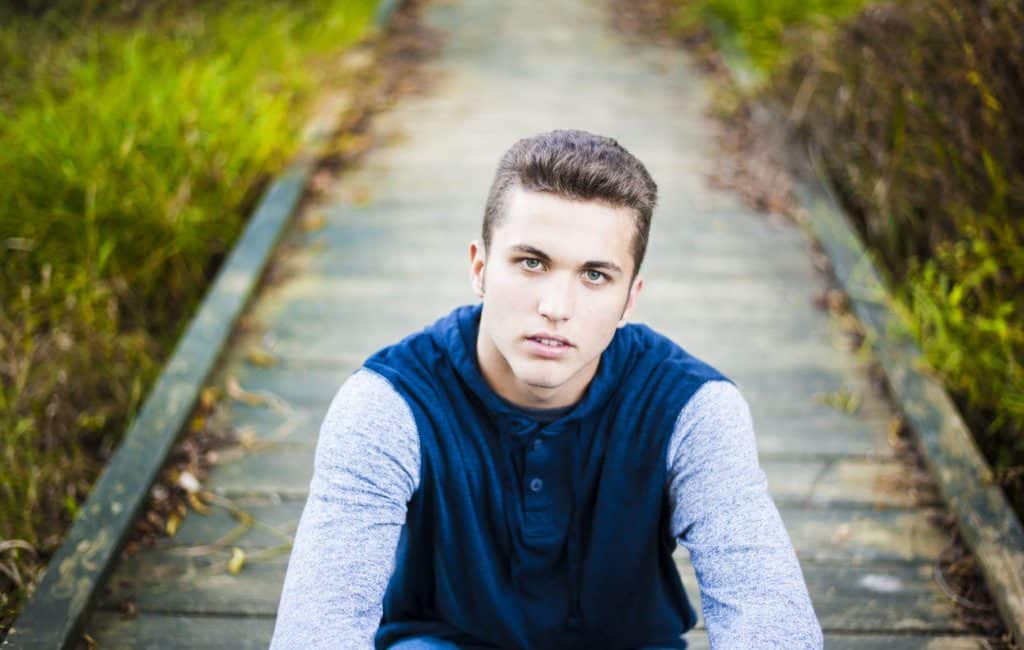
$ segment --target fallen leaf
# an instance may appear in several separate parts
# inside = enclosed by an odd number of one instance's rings
[[[237,547],[233,547],[232,552],[232,556],[228,563],[228,571],[233,575],[237,575],[241,570],[245,561],[245,552],[241,549]]]
[[[203,388],[200,394],[199,404],[201,409],[204,411],[209,411],[213,409],[217,402],[220,396],[220,388],[213,386],[215,387],[207,387]]]
[[[270,367],[276,364],[277,360],[271,353],[262,348],[253,348],[248,351],[245,356],[246,361],[252,365],[260,367]]]
[[[302,231],[307,233],[322,230],[326,224],[326,216],[321,212],[307,212],[300,221],[300,228]]]
[[[837,410],[851,414],[856,412],[859,408],[861,404],[861,399],[859,394],[845,389],[826,393],[818,394],[816,397],[819,401]]]
[[[208,515],[210,510],[208,506],[204,503],[197,493],[190,492],[187,496],[187,500],[194,510],[203,515]]]
[[[180,516],[176,513],[172,513],[168,518],[165,525],[165,530],[168,536],[173,537],[176,533],[181,522]]]
[[[234,376],[228,376],[225,382],[225,387],[228,394],[234,400],[239,401],[251,406],[260,406],[266,404],[267,400],[264,396],[244,390]]]

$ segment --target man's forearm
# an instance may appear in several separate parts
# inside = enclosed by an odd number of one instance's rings
[[[758,463],[756,445],[748,406],[734,385],[718,381],[704,385],[681,412],[669,448],[669,497],[673,504],[672,533],[688,549],[700,585],[703,613],[712,648],[773,647],[815,649],[823,647],[822,635],[794,549],[768,490],[766,478]]]
[[[405,402],[383,378],[367,370],[361,370],[347,380],[332,403],[321,429],[309,497],[297,530],[279,608],[271,647],[279,650],[295,648],[373,648],[373,637],[381,620],[383,596],[394,567],[396,548],[406,513],[406,504],[417,486],[419,471],[419,449],[414,420]]]

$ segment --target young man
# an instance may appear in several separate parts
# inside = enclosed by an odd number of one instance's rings
[[[504,648],[571,649],[686,648],[681,635],[697,623],[671,556],[677,542],[688,548],[698,579],[711,648],[822,648],[822,635],[795,555],[758,463],[748,405],[729,379],[646,326],[626,323],[643,289],[641,266],[658,189],[642,164],[613,140],[579,131],[557,131],[518,141],[501,159],[485,209],[482,240],[469,246],[471,282],[483,304],[460,307],[430,327],[372,355],[342,386],[323,421],[308,501],[299,524],[282,594],[272,648]]]

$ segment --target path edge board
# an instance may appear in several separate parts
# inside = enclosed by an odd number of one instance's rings
[[[101,473],[59,549],[51,559],[34,592],[4,638],[1,648],[68,648],[75,642],[98,592],[116,560],[128,532],[198,398],[221,353],[303,195],[317,159],[340,124],[342,111],[336,110],[312,119],[304,129],[300,149],[286,168],[268,186],[250,216],[246,226],[219,271],[105,470]],[[372,29],[382,33],[403,0],[380,0]]]

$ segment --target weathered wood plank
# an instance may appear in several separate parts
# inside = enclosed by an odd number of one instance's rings
[[[98,612],[87,631],[103,650],[166,649],[169,638],[188,648],[218,650],[226,647],[237,648],[267,648],[273,631],[273,619],[264,617],[220,617],[143,614],[130,618],[111,612]],[[889,650],[988,650],[984,638],[971,635],[958,636],[936,635],[863,635],[825,633],[825,647],[836,650],[865,650],[873,648]],[[690,650],[708,650],[710,646],[706,631],[702,628],[695,628],[685,635]]]
[[[952,636],[940,634],[936,635],[908,634],[895,635],[887,634],[865,634],[831,633],[826,630],[824,635],[825,647],[832,650],[988,650],[992,648],[983,637],[972,635]],[[702,629],[692,631],[684,636],[688,642],[688,650],[709,650],[710,646],[706,631]]]
[[[808,378],[798,371],[774,376],[770,385],[764,377],[750,377],[750,373],[743,373],[744,380],[734,379],[754,413],[763,417],[786,418],[798,423],[812,419],[822,428],[833,422],[863,422],[870,425],[885,425],[893,414],[890,408],[879,399],[868,394],[865,381],[842,380],[838,374],[821,370]],[[221,382],[229,375],[234,377],[249,391],[268,391],[294,407],[305,406],[324,410],[341,385],[360,364],[351,364],[328,369],[309,369],[280,366],[266,368],[253,366],[243,360],[245,349],[230,359],[223,371],[217,373],[217,383]],[[860,397],[863,405],[853,413],[846,413],[826,403],[828,396],[839,391],[853,392],[867,397]]]
[[[770,457],[762,460],[761,464],[768,478],[769,488],[776,501],[818,506],[829,505],[866,505],[885,508],[921,505],[916,497],[905,489],[905,471],[900,463],[876,459],[845,457],[826,460]],[[220,494],[231,496],[258,494],[272,494],[300,498],[305,494],[312,476],[314,453],[313,447],[288,447],[248,453],[220,464],[207,481],[207,487]]]
[[[104,608],[114,608],[125,599],[130,599],[141,612],[172,613],[219,616],[223,615],[272,616],[275,612],[288,558],[283,555],[247,564],[239,575],[231,575],[226,571],[227,550],[200,558],[173,556],[166,552],[141,555],[123,561],[110,581],[111,592],[102,601]],[[805,564],[803,569],[811,597],[823,627],[843,630],[963,632],[963,626],[954,618],[952,604],[931,580],[931,565],[907,565],[888,563],[882,565],[848,566]],[[679,570],[695,608],[699,610],[699,590],[693,570],[680,552]]]
[[[854,419],[839,419],[834,417],[789,419],[762,416],[756,409],[752,409],[758,449],[763,457],[779,457],[783,456],[815,458],[850,456],[884,459],[892,457],[887,424],[862,422]],[[289,403],[288,410],[276,410],[267,406],[250,406],[239,403],[231,404],[228,418],[237,430],[254,436],[257,440],[287,444],[315,445],[323,419],[329,406],[329,399],[319,405],[311,407]],[[242,383],[247,389],[260,384]]]
[[[161,650],[167,646],[170,639],[189,648],[217,650],[224,648],[266,648],[269,644],[273,630],[274,619],[263,617],[220,617],[143,614],[130,618],[111,612],[99,612],[86,630],[103,650]],[[868,635],[825,633],[825,647],[835,650],[866,650],[872,648],[890,650],[988,650],[984,638],[976,636]],[[702,628],[696,628],[685,635],[690,650],[708,650],[710,646],[706,631]]]
[[[934,512],[929,509],[906,509],[900,508],[881,510],[863,507],[835,509],[810,508],[781,503],[778,509],[800,559],[818,563],[833,563],[866,564],[884,562],[933,562],[949,539],[949,534],[933,523]],[[210,544],[234,531],[242,534],[230,544],[247,550],[272,547],[288,540],[295,530],[305,502],[305,494],[296,499],[283,500],[270,495],[256,495],[232,500],[234,505],[252,517],[257,524],[241,527],[239,519],[222,506],[214,505],[208,515],[190,512],[174,538],[160,540],[156,551],[177,554],[187,553],[185,547]]]
[[[268,647],[273,631],[274,619],[269,617],[218,617],[145,614],[127,618],[116,612],[96,612],[84,630],[102,650],[163,650],[169,647],[183,647],[193,649],[221,650],[225,648],[264,650]]]
[[[350,325],[340,332],[343,337],[355,328],[368,326],[380,316],[377,312],[384,309],[388,318],[414,325],[419,322],[429,322],[447,306],[475,301],[467,283],[462,283],[460,275],[429,290],[422,278],[383,282],[360,278],[332,281],[313,275],[305,276],[265,298],[255,314],[257,319],[273,327],[298,334],[331,327],[342,321]],[[724,294],[702,290],[683,291],[682,287],[648,288],[638,304],[636,320],[643,321],[650,317],[693,331],[695,337],[722,336],[721,327],[744,334],[763,333],[780,341],[812,337],[821,341],[828,317],[810,304],[810,297],[799,296],[787,304],[783,296],[737,284]]]
[[[762,456],[823,457],[848,456],[890,458],[893,452],[888,441],[887,426],[847,421],[826,421],[808,418],[793,420],[763,417],[755,410],[753,414],[758,447]],[[315,444],[321,424],[330,402],[318,407],[293,406],[285,413],[263,406],[231,405],[232,425],[239,430],[252,433],[256,439],[284,443]]]
[[[284,361],[311,366],[332,366],[364,359],[381,347],[388,345],[429,324],[452,307],[452,303],[398,305],[384,302],[372,308],[350,309],[338,314],[334,320],[296,321],[281,314],[271,319],[262,316],[258,319],[274,334],[277,341],[275,351]],[[750,367],[754,358],[763,371],[778,371],[814,367],[838,370],[855,368],[853,360],[834,346],[834,339],[817,327],[807,331],[788,326],[778,329],[745,330],[734,322],[722,323],[720,327],[701,326],[694,329],[680,323],[652,315],[644,321],[656,329],[669,332],[688,351],[728,374],[734,368]]]

